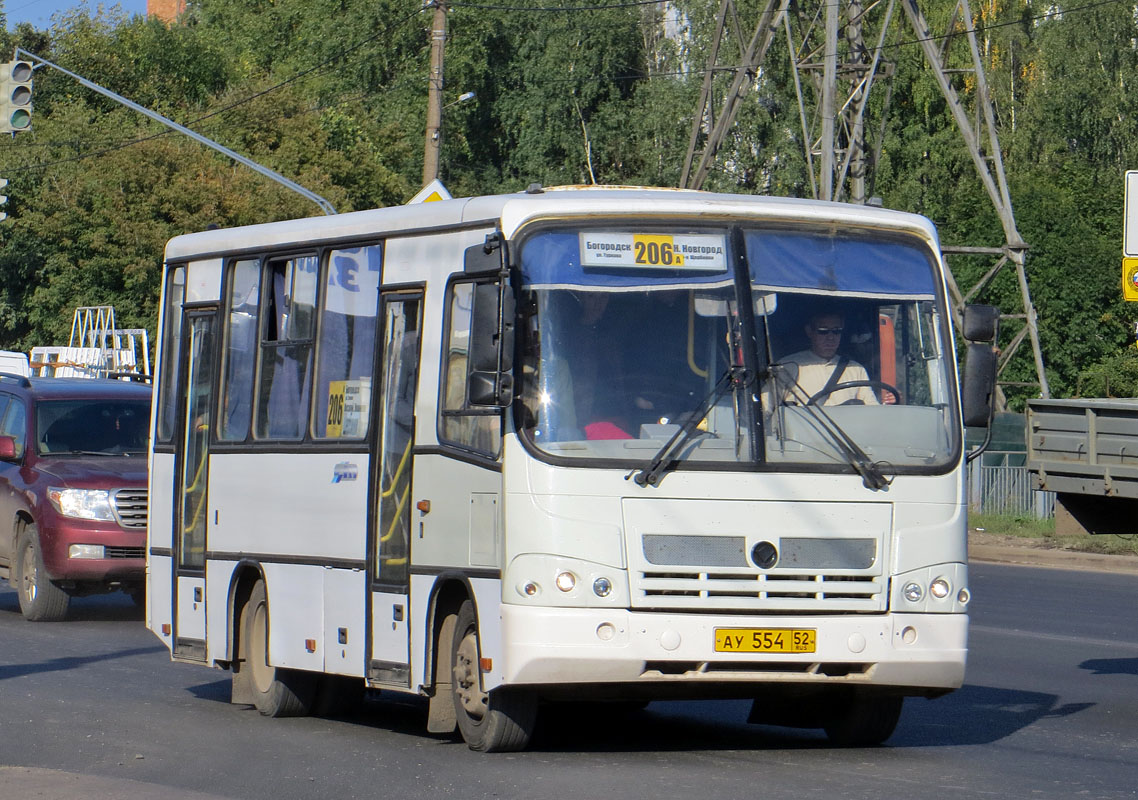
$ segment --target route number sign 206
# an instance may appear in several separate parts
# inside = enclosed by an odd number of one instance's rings
[[[581,264],[586,267],[630,268],[637,269],[651,268],[690,271],[706,271],[723,272],[727,268],[725,236],[718,234],[677,234],[606,232],[591,231],[580,233]]]

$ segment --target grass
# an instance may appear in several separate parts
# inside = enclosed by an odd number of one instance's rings
[[[969,514],[969,526],[971,531],[997,537],[1011,537],[1024,540],[1025,545],[1083,552],[1130,555],[1138,555],[1138,520],[1135,525],[1136,535],[1057,535],[1055,519],[1038,520],[1027,516],[988,514]]]

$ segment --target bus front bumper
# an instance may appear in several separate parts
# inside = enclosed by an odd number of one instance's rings
[[[963,682],[966,658],[968,618],[966,614],[894,614],[827,616],[755,616],[532,607],[501,605],[503,642],[510,642],[501,677],[505,684],[549,685],[598,683],[675,684],[842,683],[908,689],[912,694],[933,693],[959,688]],[[778,653],[716,651],[716,629],[752,632],[779,631],[814,631],[814,652]]]

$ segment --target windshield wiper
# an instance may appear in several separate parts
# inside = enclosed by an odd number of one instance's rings
[[[666,469],[677,460],[676,456],[692,438],[701,432],[697,427],[715,405],[729,390],[745,386],[749,381],[747,370],[743,367],[735,366],[727,369],[717,382],[714,388],[695,409],[688,413],[680,427],[660,449],[648,465],[637,472],[626,476],[626,480],[631,477],[640,486],[657,485]]]
[[[819,404],[811,404],[800,386],[788,376],[784,367],[780,364],[771,364],[771,375],[774,380],[774,389],[772,405],[781,405],[783,395],[780,384],[787,387],[803,401],[799,406],[806,413],[810,415],[819,428],[827,434],[836,449],[846,461],[861,477],[866,488],[873,490],[881,490],[886,488],[892,483],[892,478],[887,478],[877,463],[872,461],[868,454],[847,434]]]

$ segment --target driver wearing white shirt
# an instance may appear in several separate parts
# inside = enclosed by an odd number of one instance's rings
[[[785,403],[802,404],[829,387],[833,390],[817,398],[814,403],[829,406],[847,404],[879,405],[879,401],[869,385],[840,388],[834,387],[853,382],[869,382],[869,377],[864,367],[855,361],[844,359],[844,369],[841,365],[843,359],[838,353],[845,320],[841,314],[827,311],[814,314],[804,329],[810,342],[810,349],[791,354],[782,360],[787,379],[794,388],[788,388],[783,398]],[[840,374],[834,375],[840,369]]]

